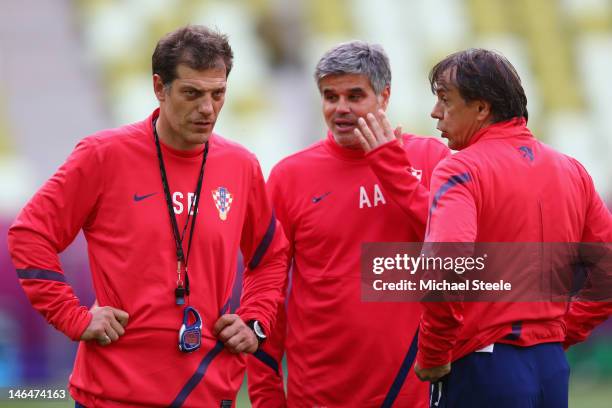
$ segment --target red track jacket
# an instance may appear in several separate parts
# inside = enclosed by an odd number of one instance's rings
[[[483,128],[473,136],[469,146],[441,163],[434,172],[431,188],[430,209],[426,242],[588,242],[601,243],[609,252],[612,239],[612,217],[595,190],[591,179],[585,170],[576,160],[557,152],[534,138],[523,119],[515,119]],[[566,345],[584,339],[596,324],[606,319],[612,310],[611,303],[597,303],[573,302],[569,310],[567,303],[542,302],[538,303],[432,303],[423,303],[424,313],[420,324],[418,361],[419,367],[428,368],[443,365],[492,343],[499,342],[528,346],[540,343],[567,341]],[[608,268],[606,278],[610,279],[612,270]],[[506,338],[512,332],[514,339]]]
[[[365,155],[363,151],[339,147],[330,133],[327,139],[285,159],[275,166],[268,181],[268,188],[278,217],[290,241],[294,264],[292,286],[288,301],[286,333],[281,323],[264,346],[259,360],[249,355],[248,364],[249,392],[254,407],[327,407],[380,407],[384,400],[395,401],[396,406],[425,407],[428,403],[428,386],[417,380],[411,367],[416,351],[416,334],[420,313],[418,303],[366,302],[361,301],[360,255],[362,242],[423,242],[427,212],[428,188],[434,167],[451,152],[436,139],[403,135],[403,147],[395,140]],[[278,365],[286,349],[288,366],[288,392],[286,401]]]
[[[238,299],[232,299],[232,288],[236,274],[237,252],[242,249],[247,267],[244,277],[242,305],[238,312],[244,320],[259,319],[268,330],[272,327],[285,282],[288,246],[267,198],[264,181],[256,158],[245,149],[216,135],[212,135],[204,176],[198,217],[189,260],[190,296],[185,300],[201,313],[203,321],[202,348],[188,355],[178,350],[178,331],[182,322],[183,307],[175,305],[174,293],[177,263],[174,241],[163,191],[151,120],[159,114],[156,110],[151,117],[138,123],[98,133],[81,141],[63,166],[36,194],[21,212],[9,232],[9,247],[22,286],[33,305],[52,325],[74,340],[78,340],[90,322],[91,315],[75,296],[63,273],[58,257],[82,228],[87,240],[91,271],[97,300],[101,306],[112,306],[127,311],[130,317],[124,336],[105,348],[94,342],[80,342],[70,383],[71,396],[88,407],[152,406],[220,406],[220,400],[234,400],[243,378],[245,357],[228,353],[212,334],[212,326],[221,314],[229,312]],[[202,151],[178,151],[162,145],[174,210],[181,230],[200,169]],[[226,189],[225,203],[220,206],[218,193],[220,186]],[[223,219],[220,208],[227,210]]]

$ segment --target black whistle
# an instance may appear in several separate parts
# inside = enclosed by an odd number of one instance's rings
[[[175,301],[176,305],[181,305],[185,304],[185,288],[181,286],[175,289]]]

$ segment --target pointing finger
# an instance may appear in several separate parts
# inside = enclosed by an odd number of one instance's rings
[[[372,150],[367,141],[360,130],[356,128],[355,127],[354,132],[354,133],[358,139],[362,148],[366,153]]]
[[[382,126],[383,132],[384,130],[385,141],[392,141],[394,138],[394,132],[390,123],[385,113],[381,108],[377,112],[378,119]]]
[[[358,125],[362,134],[367,142],[369,147],[368,151],[371,150],[377,146],[376,138],[374,136],[367,123],[364,118],[359,118],[358,121]]]
[[[384,132],[378,120],[372,113],[368,113],[367,116],[368,121],[370,126],[376,138],[377,144],[378,145],[385,143],[387,140],[384,134]]]
[[[394,130],[393,132],[396,139],[399,141],[400,145],[403,145],[403,137],[402,139],[403,130],[401,125],[398,125]]]

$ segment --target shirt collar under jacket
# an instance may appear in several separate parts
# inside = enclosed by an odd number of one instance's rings
[[[513,118],[506,121],[495,123],[481,129],[474,134],[467,145],[466,148],[480,141],[490,139],[497,139],[509,137],[533,137],[530,131],[527,127],[525,118]]]
[[[366,154],[361,148],[357,149],[352,149],[340,146],[335,140],[332,132],[328,131],[327,137],[324,143],[325,147],[335,156],[342,159],[349,160],[360,160],[364,158]]]

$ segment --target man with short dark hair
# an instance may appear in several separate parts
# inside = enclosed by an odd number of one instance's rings
[[[325,139],[280,161],[272,171],[267,184],[278,217],[290,241],[293,260],[292,286],[287,308],[286,326],[279,323],[271,337],[257,353],[248,359],[249,394],[254,407],[378,407],[382,406],[421,407],[428,405],[427,388],[416,379],[412,367],[416,351],[417,328],[420,314],[419,303],[365,302],[361,299],[360,255],[363,242],[421,242],[424,236],[430,175],[438,162],[449,155],[448,149],[437,140],[394,131],[385,115],[391,92],[391,72],[388,58],[381,46],[358,41],[337,45],[323,55],[316,67],[315,78],[321,97],[323,115],[329,131]],[[287,356],[288,376],[286,399],[279,368],[284,350]],[[284,315],[284,305],[280,305],[280,314]]]
[[[21,285],[35,308],[56,328],[80,343],[69,387],[77,406],[96,407],[142,406],[232,406],[243,378],[245,354],[255,352],[275,320],[277,302],[281,301],[287,265],[287,244],[268,201],[258,160],[244,148],[212,132],[224,102],[227,80],[234,58],[226,36],[202,26],[186,26],[164,36],[153,53],[153,87],[160,107],[143,121],[115,129],[101,131],[82,140],[66,162],[26,205],[9,231],[9,246]],[[82,229],[88,242],[91,271],[97,302],[90,310],[82,306],[65,280],[58,256]],[[235,285],[239,249],[245,260],[243,304],[236,311],[240,290]]]
[[[612,239],[612,217],[595,190],[588,172],[574,159],[557,152],[534,138],[527,126],[527,99],[517,72],[506,58],[494,52],[481,49],[471,49],[450,55],[433,67],[430,76],[431,87],[437,99],[431,114],[450,147],[460,151],[436,167],[432,180],[426,246],[431,249],[437,243],[507,243],[534,243],[540,254],[544,243],[598,243],[598,261],[609,259]],[[608,302],[573,302],[568,311],[567,301],[507,302],[498,302],[423,302],[424,311],[420,326],[416,373],[421,379],[432,382],[432,407],[567,407],[569,370],[562,346],[585,338],[590,330],[609,315],[611,308]],[[545,257],[531,259],[531,263],[541,263],[543,274],[553,267],[552,255],[546,252]],[[610,283],[610,268],[599,270]],[[568,264],[558,269],[565,272],[572,265]],[[493,273],[513,273],[502,269]],[[541,275],[542,283],[551,276]],[[599,300],[610,300],[609,294]]]

